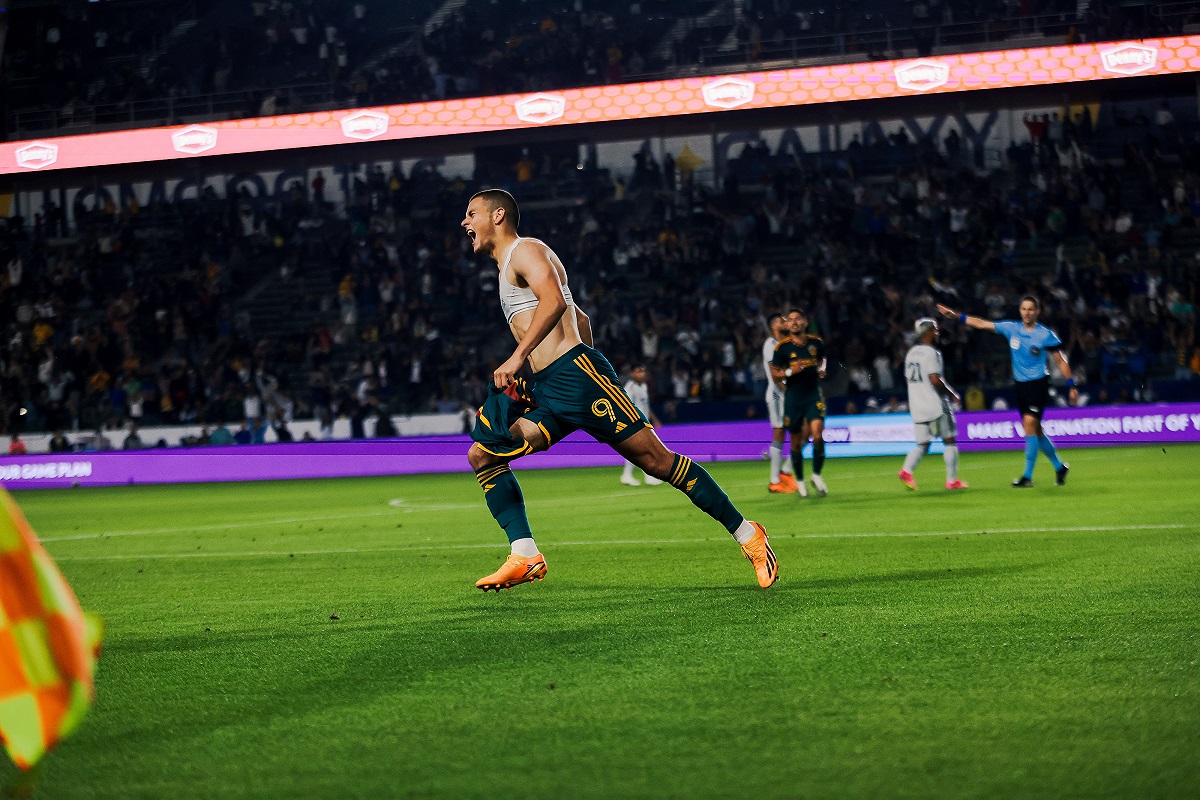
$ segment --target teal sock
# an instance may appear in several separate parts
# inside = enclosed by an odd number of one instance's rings
[[[815,475],[821,475],[825,459],[825,444],[822,437],[817,437],[813,443],[813,461],[812,470]]]
[[[734,506],[726,494],[704,469],[685,456],[676,454],[669,478],[671,485],[683,492],[695,506],[722,524],[731,534],[739,528],[744,519]]]
[[[1047,456],[1056,472],[1062,469],[1062,462],[1059,458],[1055,447],[1049,438],[1043,433],[1037,439],[1040,451]]]
[[[803,444],[798,448],[792,448],[791,455],[794,472],[794,476],[797,481],[803,482],[804,478],[804,463],[802,450]]]
[[[1038,452],[1038,436],[1025,436],[1025,460],[1026,464],[1023,476],[1028,479],[1032,479],[1035,464]]]
[[[522,492],[517,480],[507,464],[487,466],[476,471],[477,478],[484,491],[488,508],[497,522],[504,530],[510,543],[519,539],[532,537]]]

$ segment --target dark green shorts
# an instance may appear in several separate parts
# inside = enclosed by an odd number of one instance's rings
[[[791,433],[796,434],[801,433],[805,422],[815,420],[824,420],[826,407],[822,394],[818,393],[802,395],[792,399],[789,394],[785,392],[784,419],[784,426]]]
[[[498,456],[520,456],[529,452],[528,445],[510,435],[509,428],[521,417],[537,424],[552,445],[575,430],[582,429],[601,442],[614,445],[651,426],[619,385],[619,379],[607,359],[596,350],[581,344],[533,375],[531,383],[520,381],[501,391],[491,384],[485,405],[481,407],[471,438],[488,452]]]

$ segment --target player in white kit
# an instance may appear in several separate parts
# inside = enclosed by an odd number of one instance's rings
[[[773,493],[793,493],[805,488],[794,480],[791,452],[784,456],[783,444],[785,439],[784,414],[784,390],[773,377],[770,365],[778,342],[787,335],[787,320],[780,314],[772,314],[768,319],[770,334],[764,343],[762,350],[763,366],[768,382],[765,394],[765,400],[772,429],[772,439],[769,450],[770,472],[768,490]]]
[[[909,408],[913,420],[916,445],[908,454],[898,476],[905,486],[914,491],[918,488],[913,473],[921,460],[928,452],[932,438],[939,437],[944,441],[944,459],[946,471],[946,489],[951,490],[967,489],[968,485],[957,478],[958,452],[956,441],[957,429],[950,402],[959,400],[959,396],[944,379],[944,366],[942,354],[936,347],[939,330],[936,320],[923,318],[914,323],[918,339],[906,355],[904,368],[908,388]]]
[[[645,366],[641,364],[636,364],[631,371],[631,378],[624,386],[624,390],[639,411],[643,413],[653,426],[657,427],[661,424],[651,409],[649,390],[646,380],[647,375]],[[627,460],[620,480],[622,484],[633,486],[639,486],[640,482],[634,475],[635,465]],[[662,481],[643,471],[645,483],[649,485],[660,485]]]

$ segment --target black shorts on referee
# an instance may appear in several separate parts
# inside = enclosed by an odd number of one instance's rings
[[[1049,376],[1030,381],[1015,383],[1015,392],[1016,406],[1022,416],[1030,415],[1041,421],[1049,396]]]

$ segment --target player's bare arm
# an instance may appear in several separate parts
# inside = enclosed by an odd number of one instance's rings
[[[1063,378],[1069,382],[1069,404],[1074,405],[1078,402],[1079,394],[1077,387],[1073,384],[1072,373],[1068,360],[1062,350],[1054,350],[1054,360],[1059,371]]]
[[[568,305],[562,290],[561,280],[544,247],[527,245],[513,254],[510,262],[512,274],[522,280],[533,292],[539,303],[532,311],[516,315],[510,326],[518,344],[511,357],[494,371],[495,384],[499,388],[507,387],[523,364],[539,347],[555,329],[563,318]],[[550,363],[551,358],[543,364],[533,364],[535,369]]]
[[[827,372],[827,360],[823,358],[819,367],[818,368],[818,377],[821,379],[825,379]]]
[[[959,319],[969,327],[980,330],[990,331],[995,332],[995,326],[993,322],[985,319],[969,315],[962,314],[942,304],[937,304],[936,308],[943,316],[949,319]]]

